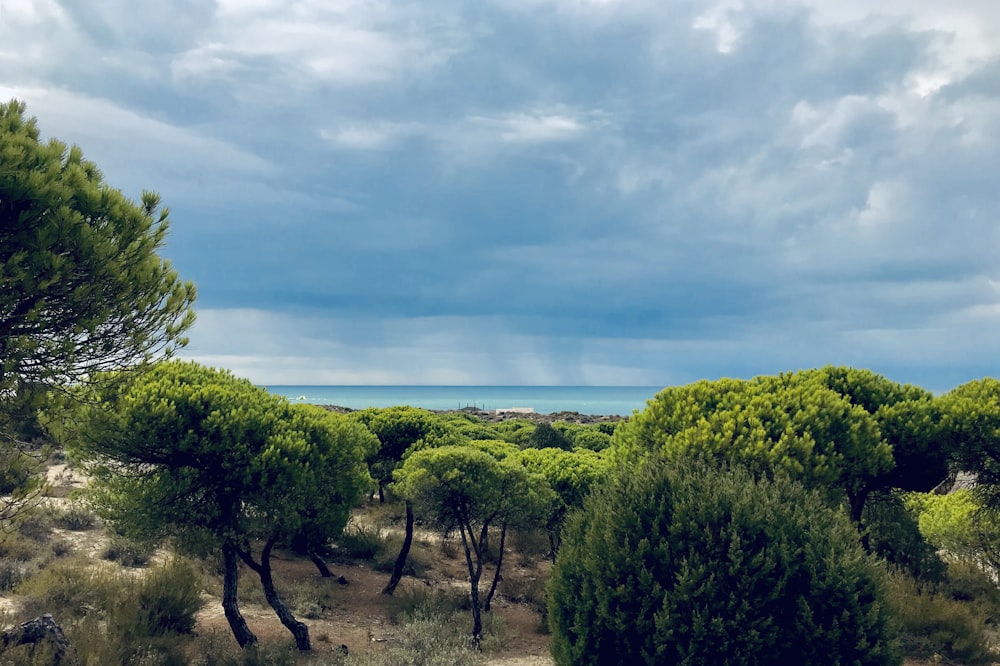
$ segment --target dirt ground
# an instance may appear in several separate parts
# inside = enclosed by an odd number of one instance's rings
[[[379,650],[395,641],[398,629],[390,619],[393,599],[380,593],[388,578],[387,574],[373,571],[366,564],[331,564],[335,576],[342,576],[348,583],[343,584],[334,579],[322,579],[310,561],[279,558],[274,561],[275,577],[286,585],[312,584],[324,586],[330,608],[325,608],[322,619],[301,619],[309,626],[315,652],[334,651],[345,645],[352,654]],[[502,618],[506,637],[503,648],[489,655],[489,663],[506,666],[545,666],[553,663],[549,653],[549,636],[540,631],[540,614],[529,606],[510,602],[500,598],[494,601],[492,612]],[[263,643],[291,642],[290,636],[269,607],[244,603],[241,609],[251,628]],[[420,579],[404,578],[396,594],[405,595],[407,588],[442,586],[467,588],[469,583],[454,576],[454,569],[464,566],[463,562],[451,562],[442,557],[442,563]],[[198,616],[197,633],[228,630],[219,599],[214,596]],[[468,620],[471,631],[471,613]]]
[[[273,559],[274,575],[280,590],[319,587],[325,602],[320,619],[298,617],[309,626],[315,654],[337,650],[344,644],[352,654],[382,650],[395,640],[399,628],[390,620],[395,600],[380,593],[388,579],[388,574],[374,570],[365,562],[329,562],[335,577],[323,579],[311,561],[278,552]],[[489,654],[489,663],[506,666],[547,666],[553,663],[549,653],[549,636],[542,632],[541,614],[533,607],[504,599],[502,583],[492,611],[503,620],[504,634],[503,647]],[[456,549],[446,553],[441,547],[441,535],[419,530],[414,543],[414,550],[422,550],[423,565],[420,577],[405,576],[397,589],[396,597],[407,595],[408,589],[430,591],[440,587],[468,591],[468,576],[464,558]],[[262,598],[260,603],[241,601],[240,608],[251,629],[263,644],[292,644],[292,638]],[[48,468],[49,495],[44,501],[52,507],[64,507],[71,502],[71,492],[85,484],[85,478],[64,463]],[[77,531],[53,528],[53,536],[73,545],[77,552],[98,561],[108,542],[107,534],[100,528]],[[226,636],[229,631],[221,605],[220,590],[210,590],[194,631],[198,634],[218,633]],[[503,570],[513,576],[544,576],[547,563],[540,563],[541,571],[534,571],[518,565],[516,558],[510,556]],[[390,525],[373,525],[374,518],[368,510],[359,510],[351,521],[388,534],[398,530]],[[260,587],[254,575],[246,570],[241,575],[241,587]],[[485,572],[480,586],[484,595],[492,572],[491,568]],[[0,607],[10,607],[14,599],[0,598]],[[467,621],[471,632],[471,613]]]
[[[335,578],[322,578],[309,560],[278,553],[273,560],[274,574],[280,590],[310,589],[324,600],[320,617],[311,619],[299,616],[309,627],[316,657],[347,647],[351,654],[382,651],[396,640],[399,629],[391,620],[395,600],[380,593],[389,576],[362,561],[330,561]],[[549,636],[543,632],[541,615],[535,606],[510,601],[503,596],[504,583],[491,611],[503,620],[504,636],[502,647],[488,653],[488,663],[497,666],[552,666]],[[469,590],[465,560],[457,548],[442,549],[440,535],[426,531],[417,533],[415,549],[422,550],[423,566],[419,576],[405,576],[396,592],[397,597],[440,589]],[[251,629],[263,644],[279,645],[292,643],[289,633],[280,623],[271,608],[261,601],[241,601],[241,609]],[[78,531],[53,528],[54,536],[72,544],[75,550],[98,561],[109,539],[101,528]],[[54,507],[67,505],[71,491],[82,486],[84,480],[64,465],[56,465],[47,470],[52,493],[44,500]],[[200,635],[214,633],[229,636],[229,629],[222,612],[219,588],[206,593],[206,605],[199,614],[195,632]],[[505,577],[526,579],[546,577],[547,564],[509,554],[504,566]],[[355,515],[354,522],[388,533],[397,529],[390,524],[375,525],[381,519],[365,509]],[[245,572],[241,577],[241,587],[256,586],[257,582],[252,574]],[[940,662],[906,659],[903,666],[925,666]],[[485,594],[491,572],[489,568],[484,574],[481,588]],[[11,607],[13,599],[0,597],[0,609]],[[305,656],[301,663],[308,664],[311,659]],[[471,614],[467,620],[471,631]]]

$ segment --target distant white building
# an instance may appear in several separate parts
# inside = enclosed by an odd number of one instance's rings
[[[512,407],[510,408],[506,408],[496,409],[495,412],[497,415],[506,413],[527,414],[531,414],[535,413],[534,408],[530,407]]]

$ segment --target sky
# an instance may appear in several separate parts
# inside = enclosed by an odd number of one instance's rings
[[[79,145],[112,185],[136,199],[144,189],[158,191],[172,215],[164,256],[198,288],[197,319],[183,356],[268,384],[677,385],[704,378],[747,377],[832,364],[862,367],[939,392],[999,371],[1000,343],[1000,4],[994,0],[837,0],[686,2],[671,0],[481,0],[472,2],[311,0],[0,0],[0,100],[23,99],[45,135]]]

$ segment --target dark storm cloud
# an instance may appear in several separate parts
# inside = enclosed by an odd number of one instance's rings
[[[722,374],[745,375],[832,363],[859,364],[937,389],[996,370],[1000,349],[990,332],[997,322],[998,197],[994,183],[1000,133],[995,12],[968,1],[944,19],[927,6],[885,7],[877,18],[849,3],[702,3],[529,1],[432,6],[415,2],[172,2],[146,6],[105,0],[81,9],[72,3],[8,2],[0,30],[0,91],[24,98],[45,131],[82,145],[114,184],[135,195],[143,187],[158,189],[174,213],[168,252],[184,275],[199,283],[201,319],[192,335],[191,355],[267,382],[669,383]]]

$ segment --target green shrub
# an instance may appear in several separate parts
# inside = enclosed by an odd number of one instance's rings
[[[845,516],[828,508],[821,498],[788,479],[758,480],[741,467],[719,471],[698,463],[650,461],[636,469],[623,469],[585,502],[584,509],[570,516],[549,587],[549,620],[557,665],[612,664],[898,664],[899,658],[884,597],[882,576],[859,547],[856,531]]]
[[[155,547],[145,543],[133,540],[118,534],[112,534],[110,541],[103,554],[104,559],[115,562],[127,567],[141,567],[147,564],[155,551]]]
[[[369,526],[352,521],[336,539],[336,555],[338,559],[361,560],[371,560],[382,553],[385,549],[385,533],[376,527]]]
[[[124,630],[120,624],[106,622],[96,615],[89,615],[81,620],[69,625],[66,629],[67,636],[80,664],[113,664],[125,666],[187,666],[188,660],[184,652],[185,639],[174,635],[156,637],[141,636]]]
[[[40,554],[39,543],[32,539],[25,537],[18,531],[0,532],[0,559],[5,560],[12,560],[21,562],[25,562],[38,559]]]
[[[405,587],[397,590],[391,598],[389,610],[390,621],[401,626],[419,616],[450,616],[460,612],[467,613],[471,608],[471,601],[468,593],[460,589],[455,589],[416,587]],[[460,622],[465,622],[464,616]]]
[[[55,562],[38,572],[19,587],[16,592],[21,596],[21,609],[26,618],[51,613],[56,616],[57,621],[64,622],[70,618],[82,618],[90,609],[101,608],[108,597],[108,588],[114,587],[115,575],[108,570],[90,567],[87,559],[75,558]]]
[[[510,529],[506,538],[511,551],[517,554],[518,562],[521,566],[529,566],[548,557],[551,547],[548,534],[543,528]]]
[[[977,610],[974,604],[957,600],[948,593],[947,588],[920,582],[901,572],[890,575],[888,601],[900,625],[903,650],[908,656],[927,659],[936,655],[965,664],[993,664],[999,656],[990,649],[985,619]]]
[[[96,522],[96,515],[90,507],[79,501],[71,501],[66,507],[56,512],[53,517],[55,525],[63,529],[74,531],[82,531],[87,530],[95,526]]]
[[[129,613],[142,628],[142,636],[160,636],[166,634],[191,634],[194,628],[198,611],[204,606],[203,585],[196,569],[190,562],[182,559],[175,559],[163,565],[152,568],[134,584],[134,609],[128,609]]]
[[[453,533],[442,535],[438,545],[440,554],[448,559],[455,559],[459,557],[462,545],[459,537]]]
[[[268,607],[268,603],[261,584],[258,578],[251,573],[247,575],[249,571],[246,567],[241,565],[237,595],[239,605],[254,605]]]
[[[546,579],[534,573],[525,573],[514,570],[505,574],[498,588],[500,594],[511,602],[530,606],[540,612],[544,611],[546,604]]]
[[[863,514],[863,525],[871,551],[874,555],[896,567],[904,569],[913,577],[929,581],[943,581],[946,573],[946,566],[934,546],[927,542],[918,525],[916,512],[909,510],[900,492],[874,492],[866,504]]]
[[[601,451],[605,449],[610,445],[611,435],[594,428],[588,428],[578,432],[573,440],[573,447],[589,449],[595,451]]]
[[[24,516],[19,516],[16,525],[16,531],[20,536],[38,543],[44,544],[50,540],[53,523],[52,517],[45,511],[36,508],[30,511]]]
[[[291,609],[295,615],[310,619],[319,619],[323,617],[325,610],[334,606],[336,597],[333,593],[333,587],[340,587],[335,578],[325,578],[317,580],[283,582],[279,581],[278,590],[280,596]],[[246,585],[245,581],[241,586]]]
[[[377,652],[364,652],[336,658],[331,663],[341,666],[484,666],[487,662],[485,655],[474,649],[466,627],[450,615],[421,612],[412,617],[400,627],[393,642],[384,649]],[[487,624],[483,642],[483,651],[489,651],[490,631],[491,627]]]
[[[535,448],[539,449],[550,448],[555,448],[565,450],[572,450],[573,443],[568,436],[561,431],[546,423],[539,423],[535,428],[525,448]]]
[[[1000,624],[1000,590],[995,581],[995,572],[991,569],[983,570],[979,565],[968,562],[958,561],[948,563],[946,579],[943,584],[939,586],[948,596],[956,600],[969,602],[977,608],[977,613],[984,618],[986,622],[992,625]]]
[[[99,623],[111,637],[118,637],[118,643],[130,644],[137,640],[174,634],[189,634],[194,630],[197,612],[203,607],[201,579],[192,565],[185,560],[175,560],[149,570],[138,576],[105,568],[88,566],[88,561],[80,559],[54,563],[41,571],[17,590],[22,596],[21,612],[26,618],[52,612],[60,622],[71,623],[85,618]]]
[[[261,645],[255,648],[240,649],[229,632],[215,631],[205,636],[198,644],[198,651],[186,662],[193,666],[295,666],[298,652],[293,646],[283,645]]]
[[[33,565],[26,562],[13,560],[0,559],[0,592],[8,592],[13,590],[19,586],[37,572],[37,568]]]

